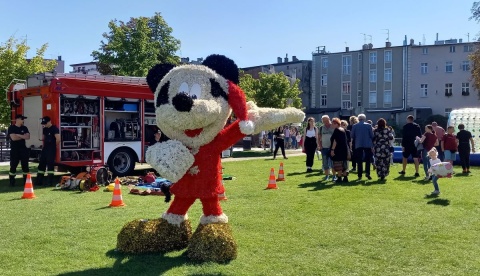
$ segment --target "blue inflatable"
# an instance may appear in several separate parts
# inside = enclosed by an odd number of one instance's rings
[[[403,158],[402,153],[402,148],[399,146],[395,146],[397,147],[394,147],[393,161],[396,163],[401,163]],[[471,153],[470,156],[470,165],[473,166],[480,166],[480,153]],[[455,162],[454,160],[454,165],[460,165],[459,155],[457,153],[456,158]],[[408,161],[409,163],[413,163],[413,159],[409,156]]]

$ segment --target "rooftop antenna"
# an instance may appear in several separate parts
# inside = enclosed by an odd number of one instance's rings
[[[389,42],[389,29],[383,29],[381,30],[386,30],[387,38],[387,42]]]
[[[370,39],[370,43],[372,43],[372,35],[368,35]]]
[[[423,34],[422,43],[424,45],[426,45],[426,41],[425,34]]]
[[[366,40],[366,36],[368,36],[364,33],[360,33],[364,36],[364,44],[367,44]]]
[[[467,42],[469,42],[470,34],[468,33],[466,34],[467,38]]]

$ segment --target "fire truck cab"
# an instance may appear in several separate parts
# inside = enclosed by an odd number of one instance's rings
[[[82,74],[65,74],[43,73],[31,76],[26,80],[13,80],[7,91],[7,97],[11,104],[11,116],[13,123],[16,114],[22,114],[29,118],[24,121],[30,132],[31,138],[27,142],[32,158],[38,157],[41,152],[42,144],[42,126],[40,122],[42,117],[48,116],[52,119],[52,123],[59,128],[61,139],[60,147],[57,151],[56,164],[74,172],[80,171],[87,167],[107,165],[112,173],[117,176],[129,175],[134,169],[136,162],[145,163],[145,152],[149,142],[153,137],[156,126],[154,100],[154,95],[149,89],[144,78],[132,77],[86,75]]]

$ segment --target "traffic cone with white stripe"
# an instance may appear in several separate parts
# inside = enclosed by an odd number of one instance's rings
[[[274,168],[271,168],[271,169],[268,185],[266,189],[278,189],[275,178]]]
[[[281,161],[278,175],[278,179],[277,177],[276,181],[285,181],[284,173],[283,162],[282,163]]]
[[[120,207],[125,206],[122,196],[121,189],[120,180],[119,182],[118,176],[115,180],[115,185],[113,193],[112,201],[109,206],[112,207]]]
[[[24,188],[24,192],[21,198],[24,199],[32,199],[37,197],[34,195],[34,191],[32,182],[31,178],[31,174],[27,174],[27,177],[26,182]]]

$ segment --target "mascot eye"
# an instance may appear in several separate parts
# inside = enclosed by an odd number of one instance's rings
[[[200,99],[201,97],[201,86],[199,84],[195,83],[192,87],[190,91],[190,97],[193,99]]]
[[[189,88],[187,83],[185,82],[184,82],[180,85],[178,93],[183,93],[181,92],[188,94],[189,92]]]

